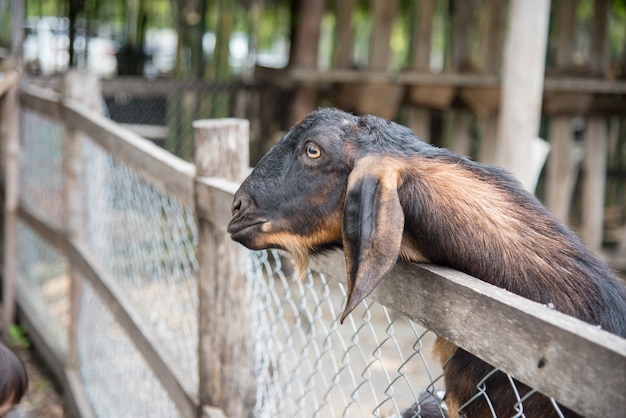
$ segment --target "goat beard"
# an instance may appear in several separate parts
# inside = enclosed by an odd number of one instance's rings
[[[296,277],[301,280],[306,277],[308,268],[310,263],[310,251],[300,246],[290,246],[289,248],[285,248],[288,253],[290,254],[294,265]]]

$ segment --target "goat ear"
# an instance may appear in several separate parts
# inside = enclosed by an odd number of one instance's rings
[[[341,323],[359,303],[373,291],[395,264],[399,256],[404,226],[404,215],[398,196],[398,173],[392,169],[381,167],[380,162],[359,161],[349,176],[343,220],[343,242],[348,278],[348,297],[341,319]]]

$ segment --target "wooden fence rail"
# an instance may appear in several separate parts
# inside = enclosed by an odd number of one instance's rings
[[[247,121],[236,120],[196,123],[196,165],[183,161],[79,104],[52,92],[30,87],[21,89],[21,106],[43,114],[64,124],[68,132],[83,132],[115,158],[132,168],[142,179],[177,199],[196,215],[199,227],[198,261],[200,265],[199,388],[193,388],[175,362],[158,344],[149,327],[118,286],[102,269],[81,241],[65,226],[53,225],[42,215],[17,202],[16,216],[65,255],[82,279],[90,283],[115,316],[184,416],[231,417],[251,415],[252,389],[249,362],[253,348],[245,342],[247,317],[245,292],[240,292],[243,256],[225,233],[233,194],[245,173],[247,154],[237,155],[246,146]],[[591,417],[621,417],[626,400],[626,340],[456,271],[434,266],[399,263],[374,294],[377,301],[400,313],[576,411]],[[68,391],[75,395],[74,410],[80,416],[93,416],[81,394],[83,390],[70,359],[55,349],[49,349],[45,357]],[[333,253],[315,261],[313,267],[334,280],[344,281],[345,269],[342,254]],[[50,346],[46,339],[45,324],[31,323],[32,330],[43,347]],[[14,256],[15,246],[5,246],[5,261]],[[230,164],[217,160],[225,154],[229,154]],[[224,293],[238,297],[224,300]],[[16,222],[11,218],[4,218],[7,223]],[[16,226],[7,225],[13,234]],[[233,374],[233,365],[240,366]],[[233,357],[233,346],[238,350]]]

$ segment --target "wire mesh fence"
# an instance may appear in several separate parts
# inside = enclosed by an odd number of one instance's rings
[[[192,121],[201,119],[238,116],[246,117],[251,108],[246,105],[252,86],[239,82],[224,83],[212,82],[166,80],[150,81],[141,78],[133,77],[131,78],[119,78],[103,81],[103,93],[110,118],[115,121],[129,126],[143,136],[150,139],[173,154],[186,160],[191,160],[193,153],[193,136]]]
[[[254,341],[256,399],[252,417],[395,417],[444,416],[442,366],[431,357],[435,334],[380,304],[367,300],[341,325],[338,320],[347,295],[341,278],[330,278],[310,270],[303,279],[293,278],[291,262],[277,251],[249,252],[252,262],[246,278]],[[158,346],[175,360],[190,389],[197,392],[199,385],[199,366],[197,225],[193,212],[148,182],[85,135],[82,148],[84,201],[85,245],[100,267],[124,293]],[[96,417],[165,417],[184,416],[115,314],[93,287],[86,282],[82,291],[77,329],[80,379]],[[20,305],[47,329],[62,350],[68,351],[69,295],[70,282],[67,258],[22,221],[18,229],[18,295]],[[45,216],[53,224],[63,226],[62,123],[25,109],[22,113],[22,129],[20,169],[22,176],[21,198],[25,206]],[[493,416],[502,416],[489,399],[492,385],[505,385],[512,400],[506,416],[527,416],[524,408],[541,395],[496,370],[476,384],[475,395],[460,407],[463,414],[479,403]],[[567,416],[552,399],[546,416]],[[426,404],[435,408],[426,413]]]

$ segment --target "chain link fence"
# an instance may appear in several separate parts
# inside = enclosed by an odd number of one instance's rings
[[[277,251],[249,252],[252,261],[247,277],[255,352],[256,399],[253,417],[376,417],[443,416],[445,405],[439,404],[443,395],[442,368],[431,355],[435,335],[399,314],[370,300],[358,307],[342,326],[338,320],[347,295],[341,278],[329,278],[310,270],[302,280],[293,279],[290,261]],[[83,136],[85,245],[100,267],[122,289],[133,310],[140,315],[157,344],[175,360],[191,390],[198,392],[198,264],[195,251],[199,239],[194,214],[182,204],[140,178],[135,172],[90,139]],[[95,289],[85,282],[82,290],[78,326],[79,375],[92,409],[97,417],[170,417],[183,416],[118,319]],[[68,351],[68,325],[70,321],[68,261],[62,253],[22,221],[18,230],[18,298],[20,307],[40,323],[63,353]],[[25,206],[59,226],[64,225],[62,144],[64,132],[61,123],[24,108],[21,113],[22,131],[20,156],[21,198]],[[516,398],[515,416],[524,417],[524,404],[533,400],[537,392],[521,387],[510,377],[504,376]],[[477,385],[476,396],[461,407],[461,413],[474,402],[486,402],[497,417],[486,392],[496,376],[490,373]],[[436,408],[427,415],[421,408],[428,403]],[[554,416],[564,416],[554,401]]]

